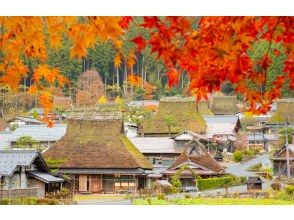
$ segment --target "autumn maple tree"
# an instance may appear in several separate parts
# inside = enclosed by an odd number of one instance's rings
[[[273,101],[281,96],[281,88],[286,82],[290,89],[294,89],[293,52],[293,17],[144,17],[144,22],[135,24],[148,31],[149,37],[138,35],[131,40],[138,47],[131,49],[126,56],[122,50],[123,41],[130,24],[134,21],[132,17],[0,17],[0,73],[0,85],[8,85],[17,92],[20,81],[28,74],[29,70],[22,60],[26,58],[37,60],[38,64],[33,71],[33,83],[27,91],[31,93],[38,93],[40,97],[40,102],[45,109],[46,115],[52,107],[52,99],[47,87],[67,85],[68,81],[56,67],[46,64],[48,47],[58,50],[61,46],[63,37],[67,37],[71,43],[70,56],[80,58],[87,57],[87,50],[102,42],[110,41],[115,49],[114,66],[118,69],[124,59],[131,70],[136,61],[136,54],[140,54],[144,48],[149,47],[164,64],[167,69],[168,85],[173,86],[178,84],[180,75],[184,73],[188,76],[190,92],[199,100],[206,97],[210,93],[219,91],[223,82],[231,82],[236,93],[243,95],[245,102],[249,104],[248,111],[255,113],[264,113],[268,111]],[[277,74],[270,87],[265,87],[267,80],[267,73],[272,60],[272,56],[278,56],[284,52],[287,57],[284,63],[283,71]],[[267,50],[258,60],[252,60],[248,54],[253,44],[260,40],[265,40],[269,42]],[[132,85],[138,86],[143,80],[131,71],[129,79]],[[282,43],[283,51],[275,50],[272,43]]]
[[[145,39],[141,36],[136,37],[134,41],[137,45],[139,51],[143,49],[146,45],[150,45],[153,52],[157,52],[158,58],[162,59],[168,70],[167,74],[169,86],[178,84],[179,76],[184,72],[188,74],[190,81],[189,89],[198,99],[207,98],[207,94],[215,91],[219,91],[223,82],[228,81],[234,85],[235,92],[242,94],[245,102],[250,103],[248,110],[254,113],[266,113],[270,108],[270,104],[277,98],[281,97],[281,88],[287,80],[289,83],[289,89],[294,89],[293,52],[293,17],[203,17],[199,18],[191,17],[145,17],[142,26],[149,30],[150,34],[150,39]],[[272,45],[273,42],[282,42],[287,58],[284,64],[284,71],[276,74],[278,75],[272,84],[271,88],[265,89],[268,68],[272,61],[269,52],[273,50]],[[260,60],[255,61],[249,58],[247,51],[252,48],[252,44],[261,39],[268,40],[269,44],[267,51]],[[280,51],[274,50],[275,56],[279,56]]]

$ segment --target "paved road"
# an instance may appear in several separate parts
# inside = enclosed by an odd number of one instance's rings
[[[269,154],[266,153],[266,154],[261,155],[254,158],[248,161],[247,162],[234,164],[225,169],[227,173],[230,173],[236,176],[244,176],[248,177],[251,176],[258,176],[254,173],[246,170],[251,166],[260,163],[265,164],[265,163],[269,165],[267,166],[272,166],[272,164],[269,158]]]

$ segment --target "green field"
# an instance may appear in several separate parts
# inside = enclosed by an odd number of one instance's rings
[[[290,200],[270,199],[246,198],[185,198],[181,199],[169,200],[168,201],[160,199],[153,198],[148,200],[146,199],[142,199],[134,200],[133,204],[136,205],[294,205],[294,200]]]

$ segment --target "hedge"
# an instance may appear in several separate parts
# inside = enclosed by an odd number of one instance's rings
[[[226,176],[222,177],[217,177],[213,178],[201,179],[197,180],[199,190],[203,190],[217,188],[226,187],[235,185],[242,184],[246,182],[246,177],[245,177]]]

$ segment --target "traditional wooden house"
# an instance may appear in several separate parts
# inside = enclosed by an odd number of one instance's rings
[[[72,105],[72,101],[70,97],[54,96],[53,99],[53,106],[56,107],[62,107],[66,109],[70,108]]]
[[[52,175],[49,170],[42,156],[38,151],[34,150],[0,150],[0,198],[9,197],[15,197],[26,196],[37,197],[41,198],[45,196],[45,193],[52,192],[56,192],[60,190],[64,181],[63,179]]]
[[[262,185],[264,182],[259,178],[261,177],[257,177],[258,176],[254,177],[248,177],[247,184],[247,190],[262,190]]]
[[[186,145],[184,150],[178,158],[166,171],[162,172],[164,177],[171,179],[173,175],[175,175],[178,171],[180,169],[185,166],[190,169],[184,169],[180,176],[180,180],[183,187],[195,186],[195,174],[202,177],[206,177],[217,176],[222,175],[226,173],[222,167],[206,150],[204,145],[197,140],[193,139]]]
[[[288,126],[294,128],[294,115],[293,111],[294,107],[294,98],[290,98],[288,99],[281,99],[276,102],[276,109],[273,113],[272,115],[267,122],[266,121],[264,128],[265,126],[266,133],[277,133],[279,129],[284,127],[286,122],[290,125]]]
[[[203,133],[206,131],[206,127],[205,122],[203,118],[196,108],[196,103],[195,99],[191,98],[184,98],[172,97],[170,98],[162,98],[159,103],[158,109],[151,119],[151,120],[143,124],[143,131],[139,131],[139,134],[143,132],[145,136],[168,136],[176,134],[185,130],[188,130],[197,133]],[[167,116],[173,120],[173,122],[170,126],[167,122]]]
[[[145,179],[148,171],[152,169],[152,165],[136,148],[124,134],[123,129],[123,122],[119,113],[103,113],[94,111],[91,115],[89,112],[88,117],[77,118],[73,115],[69,117],[67,130],[65,136],[57,142],[44,153],[45,158],[59,159],[62,163],[58,167],[58,173],[70,175],[72,182],[72,189],[76,192],[82,193],[86,192],[95,193],[112,193],[135,192],[140,188],[144,188],[145,184]]]
[[[211,109],[214,115],[233,115],[238,113],[239,111],[238,107],[237,106],[238,102],[237,101],[237,97],[235,96],[217,95],[216,94],[212,96],[212,103]]]
[[[129,138],[130,140],[143,155],[155,166],[164,167],[168,167],[178,158],[185,148],[186,144],[195,138],[197,140],[205,146],[205,145],[211,141],[202,135],[192,132],[188,131],[184,131],[172,137],[133,137]]]
[[[273,171],[276,176],[284,175],[285,177],[287,174],[287,155],[286,148],[285,146],[282,148],[273,155],[273,157],[271,157],[271,160],[273,164]],[[288,145],[289,153],[290,171],[291,178],[292,177],[294,177],[294,143]]]
[[[204,116],[204,120],[205,120],[207,126],[207,130],[205,136],[207,138],[213,142],[217,143],[219,150],[225,149],[226,147],[229,152],[233,152],[234,143],[236,140],[239,129],[240,131],[241,125],[240,120],[238,116],[234,115],[216,115],[212,116]]]
[[[57,124],[55,125],[51,128],[44,124],[40,124],[38,125],[20,125],[15,131],[11,132],[6,132],[0,133],[0,148],[1,150],[1,146],[5,146],[5,148],[13,148],[18,146],[16,144],[18,139],[24,136],[29,136],[31,137],[39,143],[37,144],[45,148],[49,147],[50,145],[54,143],[62,137],[65,133],[66,129],[66,125],[62,124]]]
[[[106,95],[106,90],[102,80],[98,72],[94,70],[88,70],[86,71],[80,75],[77,83],[76,100],[76,104],[79,105],[95,105],[100,97]]]

